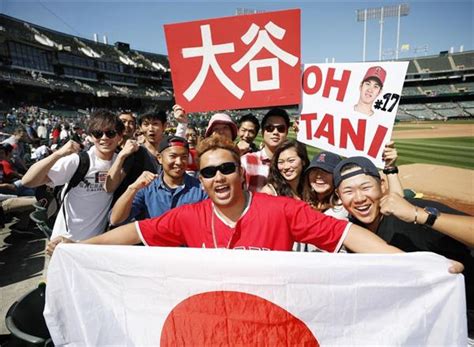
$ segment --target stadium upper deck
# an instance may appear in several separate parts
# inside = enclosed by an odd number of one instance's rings
[[[94,105],[135,108],[154,103],[172,104],[173,92],[167,55],[132,50],[128,43],[118,42],[111,45],[62,33],[4,15],[0,13],[0,81],[8,82],[0,86],[0,91],[12,100],[49,101],[60,97],[62,102],[86,107]],[[398,120],[423,119],[441,119],[474,116],[473,107],[469,102],[474,100],[474,51],[458,53],[442,52],[438,55],[408,59],[410,63],[405,81],[400,108],[397,116]],[[16,88],[19,84],[23,88]]]

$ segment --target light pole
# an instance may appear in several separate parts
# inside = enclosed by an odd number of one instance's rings
[[[389,17],[398,17],[397,32],[397,39],[395,53],[396,51],[396,59],[398,59],[399,46],[400,32],[400,17],[409,15],[409,8],[408,4],[400,4],[398,5],[390,6],[386,6],[377,8],[361,9],[356,11],[356,17],[358,22],[364,22],[363,54],[363,61],[366,62],[366,52],[367,20],[374,19],[379,20],[380,25],[379,48],[379,60],[382,60],[383,27],[384,22],[384,18]]]

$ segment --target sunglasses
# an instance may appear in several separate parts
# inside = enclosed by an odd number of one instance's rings
[[[104,134],[105,134],[107,138],[111,139],[115,137],[117,134],[118,133],[114,130],[109,130],[105,131],[99,130],[94,130],[90,132],[94,138],[98,139],[102,138]]]
[[[227,162],[217,166],[209,166],[204,168],[200,170],[200,174],[205,178],[214,178],[218,170],[220,172],[224,175],[228,175],[231,174],[235,172],[237,168],[237,164],[233,162]]]
[[[273,132],[276,128],[279,133],[285,133],[286,131],[286,126],[284,125],[266,125],[264,128],[264,130],[268,132]]]

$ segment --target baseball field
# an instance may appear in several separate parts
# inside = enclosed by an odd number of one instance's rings
[[[397,163],[400,170],[400,176],[404,188],[410,188],[421,194],[426,198],[441,201],[453,207],[474,215],[474,120],[470,121],[464,120],[460,121],[438,122],[418,122],[402,123],[395,125],[392,138],[395,142],[399,157]],[[307,146],[310,159],[320,150]],[[290,131],[289,138],[296,138],[296,134]]]

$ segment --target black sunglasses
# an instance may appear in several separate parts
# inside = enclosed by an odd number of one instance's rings
[[[94,130],[90,132],[94,138],[98,139],[102,138],[104,134],[105,134],[107,138],[111,139],[115,137],[117,134],[118,133],[114,130],[109,130],[105,131],[99,130]]]
[[[227,175],[231,174],[235,172],[237,168],[237,164],[234,162],[227,162],[217,166],[209,166],[204,168],[200,170],[200,174],[205,178],[212,178],[216,175],[217,171],[221,172],[223,175]]]
[[[269,124],[271,125],[266,125],[264,128],[264,130],[268,132],[273,132],[276,128],[279,133],[285,133],[286,131],[286,126],[284,125],[273,125]]]

